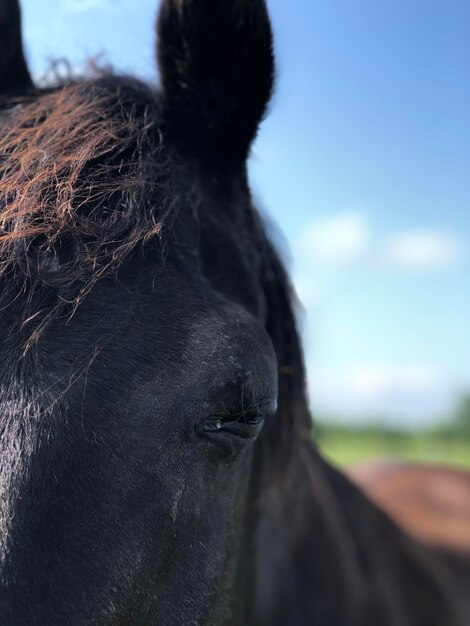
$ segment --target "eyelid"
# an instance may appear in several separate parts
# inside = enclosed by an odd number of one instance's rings
[[[264,416],[260,414],[254,419],[248,420],[241,417],[233,419],[221,419],[218,417],[210,417],[196,427],[197,434],[216,435],[227,433],[245,439],[253,439],[258,435],[262,428],[264,421]]]
[[[274,414],[277,409],[277,401],[272,399],[261,403],[256,403],[247,408],[240,410],[231,412],[226,410],[222,413],[216,413],[208,417],[202,422],[195,426],[197,434],[216,435],[225,433],[245,439],[255,439],[260,432],[267,417]]]

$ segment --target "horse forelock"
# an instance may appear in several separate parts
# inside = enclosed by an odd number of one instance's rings
[[[0,280],[8,279],[8,293],[14,284],[28,279],[31,283],[25,291],[48,283],[67,288],[78,282],[89,287],[101,276],[121,264],[128,254],[142,242],[160,235],[165,212],[168,178],[162,154],[157,99],[146,87],[135,80],[109,78],[72,84],[34,96],[0,104]]]

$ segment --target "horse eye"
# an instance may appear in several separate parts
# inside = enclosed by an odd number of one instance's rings
[[[227,433],[243,439],[254,439],[260,432],[264,424],[266,417],[275,413],[277,406],[276,402],[272,402],[266,405],[253,407],[247,411],[240,411],[237,413],[228,413],[223,416],[217,415],[211,416],[196,426],[196,433],[203,435],[216,435],[222,433]]]
[[[199,434],[209,434],[228,433],[246,439],[251,439],[256,437],[259,433],[264,423],[264,415],[260,414],[246,416],[221,418],[217,416],[211,417],[205,420],[199,427]]]

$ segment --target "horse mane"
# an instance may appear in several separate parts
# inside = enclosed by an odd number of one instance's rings
[[[0,143],[0,282],[8,281],[4,297],[12,299],[11,284],[19,284],[26,295],[32,294],[37,286],[53,285],[65,293],[74,292],[72,299],[78,302],[100,277],[120,266],[124,259],[141,243],[160,235],[165,214],[164,204],[167,197],[168,173],[162,156],[157,98],[145,85],[133,79],[109,77],[68,84],[59,88],[0,102],[0,118],[2,126]]]
[[[273,452],[278,450],[286,461],[295,452],[294,439],[299,433],[311,439],[312,421],[305,384],[306,375],[303,352],[297,326],[296,311],[297,298],[279,253],[269,239],[262,225],[259,229],[260,236],[259,248],[261,259],[261,287],[266,303],[267,315],[265,325],[274,347],[278,364],[278,398],[277,423],[271,431],[268,427],[265,435],[269,450],[267,457],[269,466],[273,469],[285,466]]]

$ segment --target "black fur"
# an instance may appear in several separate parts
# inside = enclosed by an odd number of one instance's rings
[[[470,613],[468,593],[469,564],[463,555],[445,555],[410,539],[321,457],[312,442],[303,363],[288,278],[251,201],[244,160],[270,95],[273,74],[270,26],[262,0],[164,0],[160,21],[163,94],[154,94],[136,82],[113,77],[25,95],[4,101],[0,128],[0,256],[0,625],[11,626],[468,626]]]

